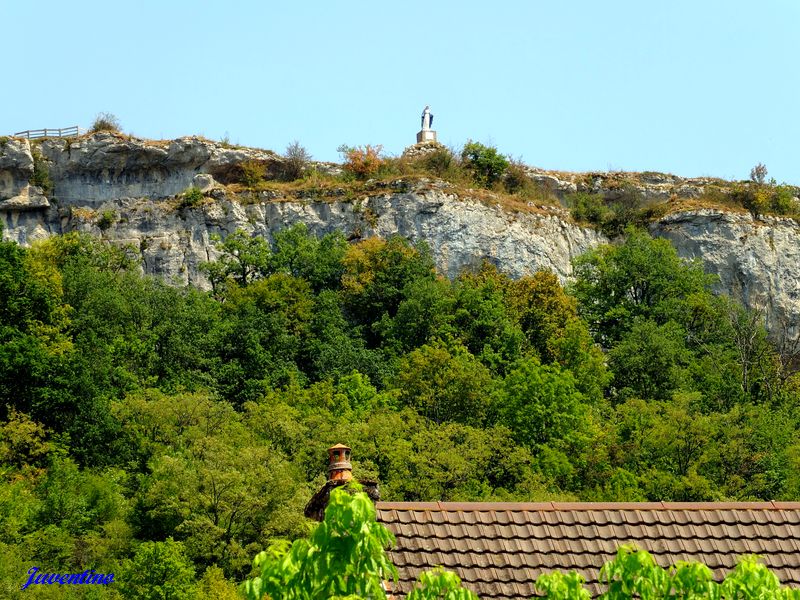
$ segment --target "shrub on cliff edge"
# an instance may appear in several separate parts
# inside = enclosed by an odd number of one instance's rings
[[[121,128],[120,122],[114,114],[106,112],[99,112],[95,118],[89,130],[90,134],[101,131],[119,132]]]

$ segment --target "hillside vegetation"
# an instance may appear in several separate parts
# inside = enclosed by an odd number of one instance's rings
[[[305,198],[311,195],[342,197],[353,196],[380,183],[396,183],[398,178],[433,178],[447,182],[456,194],[499,203],[511,210],[534,210],[551,206],[567,206],[574,221],[588,224],[609,235],[619,235],[629,225],[642,226],[670,212],[686,209],[713,208],[734,211],[747,211],[754,215],[800,216],[800,188],[767,179],[767,168],[762,164],[755,165],[748,180],[730,181],[714,178],[685,179],[662,173],[613,171],[600,173],[573,173],[541,170],[526,166],[522,161],[500,153],[497,148],[469,140],[458,151],[433,142],[410,147],[401,157],[384,156],[381,146],[341,146],[342,164],[333,168],[313,163],[310,156],[298,142],[291,144],[275,166],[252,162],[242,164],[228,183],[228,189],[245,202],[256,192],[273,193],[275,198]]]
[[[385,500],[739,500],[800,499],[799,389],[793,348],[771,346],[758,316],[709,291],[710,280],[698,265],[681,261],[669,243],[628,228],[624,243],[595,249],[577,260],[575,285],[565,290],[549,271],[513,280],[489,265],[451,281],[437,274],[428,250],[401,239],[367,239],[351,245],[338,233],[316,239],[300,225],[281,231],[272,244],[239,232],[218,243],[224,258],[204,266],[215,288],[210,293],[175,288],[142,274],[124,251],[72,233],[27,248],[0,242],[0,589],[4,597],[89,597],[85,586],[37,586],[20,593],[20,578],[34,563],[47,573],[94,568],[127,583],[104,590],[108,597],[138,594],[158,584],[146,574],[160,572],[178,587],[173,598],[234,597],[233,583],[251,575],[251,557],[280,537],[293,539],[307,532],[301,508],[324,481],[325,449],[337,441],[352,445],[356,477],[378,478]]]

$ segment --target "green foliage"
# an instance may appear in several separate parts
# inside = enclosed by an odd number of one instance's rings
[[[481,425],[485,422],[491,398],[493,385],[491,374],[467,349],[460,345],[454,345],[450,348],[439,341],[431,345],[425,345],[409,353],[400,363],[396,386],[400,391],[399,399],[436,423],[454,421],[472,425]]]
[[[226,579],[223,570],[218,567],[212,567],[207,569],[197,585],[196,591],[196,596],[197,600],[241,600],[241,596],[238,591],[236,586],[230,581]]]
[[[444,146],[437,146],[434,150],[425,154],[420,160],[421,165],[425,170],[433,175],[446,178],[450,176],[457,167],[456,160],[452,150]]]
[[[537,359],[526,359],[519,362],[505,379],[497,403],[500,421],[513,430],[518,441],[531,447],[543,445],[560,445],[572,441],[586,428],[588,413],[584,398],[576,388],[574,377],[556,366],[541,365]]]
[[[647,213],[644,207],[641,193],[631,184],[627,183],[619,187],[614,193],[613,198],[607,199],[601,194],[594,194],[586,192],[578,192],[567,195],[565,199],[572,216],[576,221],[590,223],[609,236],[618,236],[629,226],[645,226],[647,219]]]
[[[754,557],[743,557],[720,585],[714,581],[711,570],[705,564],[680,562],[668,570],[660,567],[648,552],[629,546],[624,546],[619,549],[615,558],[604,564],[600,572],[600,583],[608,589],[599,596],[607,600],[626,600],[632,598],[639,598],[651,600],[691,600],[705,598],[716,600],[748,600],[752,599],[787,600],[800,598],[800,590],[780,586],[778,578]],[[536,590],[549,600],[588,600],[590,593],[583,587],[581,578],[573,572],[566,574],[556,572],[539,576],[535,584]]]
[[[218,237],[212,239],[221,256],[217,261],[201,263],[200,268],[209,277],[215,294],[222,294],[225,281],[229,279],[241,286],[246,286],[254,281],[274,273],[285,273],[307,280],[317,292],[328,287],[338,287],[344,270],[343,262],[347,249],[346,241],[340,232],[328,234],[319,239],[309,234],[305,225],[301,223],[275,233],[273,245],[266,240],[239,229],[222,240]]]
[[[31,420],[29,416],[12,409],[9,413],[7,422],[0,426],[0,463],[20,468],[24,466],[41,466],[44,460],[53,449],[53,445],[46,440],[46,432],[42,425]]]
[[[660,326],[653,321],[641,321],[637,320],[616,346],[609,353],[609,367],[615,375],[615,383],[621,398],[634,397],[662,400],[670,398],[673,392],[681,388],[686,376],[685,371],[690,361],[690,354],[685,345],[685,331],[673,321]]]
[[[530,193],[534,186],[532,181],[526,171],[524,163],[519,160],[514,160],[509,162],[506,168],[503,180],[503,184],[508,193],[513,194],[523,194]]]
[[[464,345],[488,367],[495,373],[503,374],[512,363],[523,355],[526,349],[526,340],[508,292],[510,281],[508,277],[485,265],[479,273],[463,273],[457,283],[455,292],[456,302],[453,312],[453,322],[459,332],[459,337]]]
[[[436,273],[429,251],[398,238],[348,244],[339,233],[317,237],[300,225],[278,231],[271,241],[239,231],[218,242],[221,259],[207,264],[215,292],[172,287],[141,273],[130,252],[86,235],[66,234],[25,248],[0,242],[0,407],[0,585],[11,585],[23,570],[20,556],[52,569],[85,566],[122,574],[147,542],[177,541],[182,562],[191,567],[196,597],[230,597],[231,583],[248,577],[252,555],[278,538],[295,539],[306,531],[302,508],[323,481],[325,448],[342,440],[354,447],[356,474],[380,480],[384,499],[422,501],[640,500],[665,501],[796,499],[800,490],[798,387],[790,347],[773,348],[764,329],[763,316],[707,291],[709,280],[696,265],[681,261],[667,242],[633,230],[618,245],[598,248],[579,261],[573,296],[547,270],[514,280],[488,264],[450,280]],[[445,596],[455,589],[451,575],[425,577],[434,595]],[[559,580],[552,588],[577,588],[575,581]]]
[[[478,595],[461,586],[461,580],[455,573],[446,571],[441,566],[437,568],[421,573],[415,586],[407,596],[408,600],[478,600]]]
[[[299,223],[275,233],[272,262],[274,271],[285,272],[308,281],[314,290],[318,292],[324,289],[334,289],[339,287],[344,270],[343,260],[347,252],[348,246],[343,234],[337,231],[318,238],[310,234],[305,224]]]
[[[764,598],[780,600],[798,600],[800,596],[800,590],[781,586],[776,575],[759,562],[755,556],[749,556],[740,561],[734,569],[725,579],[721,585],[721,597],[725,599],[738,600],[749,600],[759,598]]]
[[[204,193],[198,188],[193,186],[188,188],[181,194],[179,208],[190,208],[196,206],[202,202],[204,198]]]
[[[613,216],[611,209],[607,206],[601,194],[593,194],[585,192],[577,192],[566,196],[566,202],[570,209],[570,213],[574,219],[580,222],[588,222],[602,227],[608,222],[612,220]]]
[[[796,186],[782,185],[775,186],[771,200],[771,206],[773,211],[778,214],[783,215],[797,216],[800,212],[800,203],[797,198],[800,194],[800,190]]]
[[[341,277],[344,307],[355,321],[365,324],[378,323],[386,316],[391,318],[395,316],[403,299],[405,287],[418,279],[432,279],[434,275],[433,259],[427,249],[421,246],[415,247],[402,238],[394,237],[388,240],[371,238],[350,246],[343,260],[344,271]],[[378,335],[370,336],[372,341]]]
[[[45,196],[49,196],[52,194],[54,187],[49,171],[49,167],[40,150],[37,145],[32,145],[31,150],[31,154],[33,158],[33,173],[30,178],[29,182],[30,184],[41,188]]]
[[[105,231],[111,227],[115,223],[117,219],[116,213],[112,210],[105,210],[101,215],[97,222],[98,227],[103,231]]]
[[[616,341],[639,318],[648,318],[662,324],[673,318],[679,322],[685,317],[685,304],[692,295],[704,293],[712,279],[705,275],[699,263],[688,263],[679,258],[676,251],[667,240],[651,238],[645,231],[628,228],[624,242],[618,245],[601,246],[586,253],[574,262],[576,277],[573,291],[579,303],[581,315],[585,318],[601,343]]]
[[[584,579],[574,571],[568,573],[556,572],[546,573],[539,576],[536,580],[534,586],[537,592],[549,600],[591,600],[591,593],[583,587]]]
[[[800,206],[795,198],[798,194],[798,188],[786,185],[777,185],[774,180],[766,182],[755,178],[752,182],[736,184],[731,192],[731,199],[751,212],[755,216],[766,214],[773,214],[795,216],[800,214]]]
[[[476,182],[485,186],[492,186],[502,178],[509,166],[509,162],[507,158],[500,154],[495,147],[485,145],[470,140],[465,145],[461,154],[461,158],[464,164],[465,168],[471,171]]]
[[[195,574],[190,561],[185,557],[183,545],[169,538],[163,542],[145,542],[140,546],[132,560],[127,563],[123,571],[117,579],[120,593],[125,597],[147,600],[194,600]]]
[[[240,285],[246,285],[268,273],[271,256],[271,249],[269,243],[262,238],[250,235],[242,229],[237,229],[234,233],[230,234],[223,240],[214,237],[213,241],[218,251],[223,253],[219,261],[223,268],[224,278],[229,276]]]
[[[90,133],[94,133],[103,131],[118,132],[122,129],[119,120],[114,114],[107,112],[99,112],[95,118],[89,130]]]
[[[394,542],[394,537],[386,527],[376,522],[376,511],[366,493],[358,492],[351,495],[340,487],[332,491],[323,522],[314,529],[309,539],[300,539],[291,544],[278,543],[256,556],[253,567],[260,570],[260,576],[243,583],[243,591],[250,600],[260,600],[265,593],[273,600],[304,599],[323,599],[355,595],[359,597],[387,598],[382,582],[397,578],[397,572],[384,551]]]
[[[263,182],[266,174],[266,168],[263,162],[255,160],[248,160],[238,164],[237,181],[248,188],[255,188],[259,183]]]

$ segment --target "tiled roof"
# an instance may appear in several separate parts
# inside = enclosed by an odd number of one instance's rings
[[[600,567],[614,556],[619,545],[632,543],[650,552],[661,567],[668,567],[679,561],[701,561],[710,567],[719,581],[734,567],[740,555],[758,554],[785,586],[800,587],[800,502],[720,503],[410,503],[378,502],[378,518],[396,535],[397,543],[390,556],[400,573],[395,596],[401,597],[407,593],[420,572],[439,565],[458,573],[466,586],[483,598],[531,598],[534,594],[533,582],[541,573],[553,570],[576,571],[584,577],[595,597],[601,591],[598,581]]]

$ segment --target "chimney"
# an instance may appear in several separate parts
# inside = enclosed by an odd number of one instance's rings
[[[307,517],[319,521],[323,521],[325,509],[329,501],[331,491],[337,487],[345,485],[353,480],[352,467],[350,462],[351,448],[341,443],[328,448],[328,479],[324,486],[313,496],[306,506],[304,512]],[[378,483],[374,481],[361,481],[362,488],[374,503],[380,500]]]
[[[336,444],[328,449],[329,456],[328,477],[328,481],[348,481],[352,480],[352,466],[350,462],[350,458],[351,448],[342,444]]]

